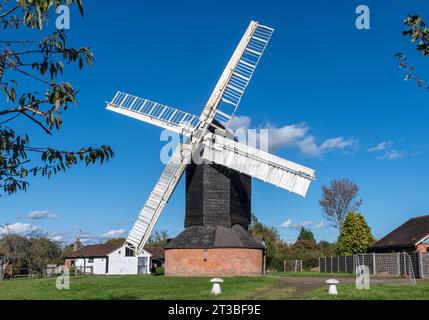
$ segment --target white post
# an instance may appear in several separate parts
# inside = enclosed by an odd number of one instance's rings
[[[400,254],[398,251],[397,256],[397,273],[400,277],[401,272],[400,259]]]
[[[372,253],[373,263],[373,273],[375,276],[376,272],[376,257],[374,252]]]
[[[419,273],[419,278],[422,279],[423,277],[423,269],[422,254],[421,252],[418,252],[418,255],[417,259],[418,257]]]
[[[407,269],[405,255],[405,253],[403,253],[404,268],[404,274],[407,275],[408,270]]]

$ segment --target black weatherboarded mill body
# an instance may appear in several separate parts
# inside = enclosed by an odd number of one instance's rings
[[[192,164],[187,167],[186,176],[186,199],[185,230],[167,244],[166,249],[179,248],[200,248],[204,249],[215,248],[254,248],[264,249],[265,247],[260,239],[253,237],[248,231],[251,218],[251,177],[240,173],[223,166],[214,164]]]

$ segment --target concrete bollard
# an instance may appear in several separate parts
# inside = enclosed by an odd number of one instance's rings
[[[212,283],[213,283],[212,289],[210,293],[216,295],[221,294],[221,290],[220,283],[223,283],[223,279],[219,278],[214,278],[209,281]]]
[[[328,293],[331,295],[336,295],[338,294],[337,287],[336,285],[339,284],[339,281],[335,279],[329,279],[325,282],[328,284],[329,284],[329,288]]]

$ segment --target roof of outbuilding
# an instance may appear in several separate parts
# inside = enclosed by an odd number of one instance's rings
[[[144,251],[145,250],[151,254],[151,256],[153,259],[164,260],[165,257],[164,252],[164,248],[160,247],[144,247]]]
[[[103,257],[109,255],[109,254],[123,246],[124,244],[120,242],[116,243],[110,243],[100,244],[88,245],[83,247],[78,250],[72,252],[65,257],[65,258],[69,258],[92,257]]]
[[[415,246],[419,244],[419,242],[429,235],[429,215],[409,219],[408,221],[404,223],[381,239],[372,246],[372,248],[376,249],[392,247],[404,247]]]
[[[94,257],[105,257],[116,250],[125,245],[121,242],[117,242],[115,243],[111,243],[88,245],[83,247],[78,250],[72,252],[64,258],[71,258]],[[164,248],[160,247],[146,247],[143,249],[151,254],[152,258],[162,260],[164,259]]]

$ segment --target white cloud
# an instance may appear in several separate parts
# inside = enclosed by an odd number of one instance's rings
[[[61,242],[64,238],[64,236],[60,234],[50,234],[52,235],[48,235],[48,238],[54,241]]]
[[[296,124],[293,124],[277,127],[271,124],[267,124],[266,127],[268,130],[268,147],[269,151],[274,153],[284,147],[291,147],[296,148],[304,155],[312,157],[318,156],[335,150],[344,149],[357,149],[359,144],[358,139],[341,137],[329,138],[325,140],[319,145],[318,145],[315,137],[309,133],[310,129],[305,123],[300,123]],[[251,118],[246,116],[237,116],[232,118],[229,129],[238,130],[236,133],[243,130],[249,129],[251,124]],[[239,136],[242,136],[241,131]]]
[[[31,212],[27,215],[23,216],[20,216],[20,218],[33,219],[31,220],[50,219],[59,218],[59,216],[55,214],[50,213],[48,210],[37,210]]]
[[[282,222],[281,227],[286,228],[294,228],[295,225],[294,225],[292,220],[290,219],[286,220],[283,224]]]
[[[251,118],[247,116],[234,116],[231,120],[229,124],[229,128],[233,130],[240,129],[248,129],[250,126],[251,122]]]
[[[303,221],[296,223],[294,223],[292,219],[288,219],[283,223],[279,226],[286,229],[299,229],[302,227],[304,227],[310,229],[320,229],[324,227],[325,225],[325,223],[323,222],[317,223],[309,220]]]
[[[27,234],[38,230],[38,227],[32,225],[28,223],[22,223],[18,222],[18,223],[11,224],[3,226],[0,226],[0,235],[15,234]]]
[[[269,149],[274,152],[282,147],[296,147],[304,155],[312,157],[319,156],[325,153],[340,149],[357,149],[359,144],[359,139],[339,137],[326,139],[319,145],[317,144],[316,139],[313,135],[309,134],[310,128],[303,123],[299,124],[287,125],[286,126],[279,128],[272,126],[269,127]]]
[[[115,238],[123,236],[126,232],[126,230],[124,229],[114,229],[116,230],[111,230],[107,232],[102,235],[103,238]]]
[[[336,149],[353,148],[353,149],[357,148],[358,144],[358,140],[353,138],[335,137],[337,138],[334,138],[326,139],[321,145],[319,149],[322,152],[331,150]]]
[[[386,149],[391,147],[393,143],[393,141],[384,141],[368,149],[367,148],[367,152],[373,152],[382,151],[386,150]]]
[[[396,160],[404,158],[407,154],[407,152],[403,150],[393,149],[394,141],[384,141],[368,149],[367,148],[367,152],[380,152],[384,151],[383,155],[376,157],[377,159],[382,160]]]
[[[405,157],[406,156],[406,152],[402,150],[399,150],[394,149],[390,150],[386,150],[383,156],[379,157],[376,158],[379,159],[384,160],[382,159],[391,160],[397,160]]]

